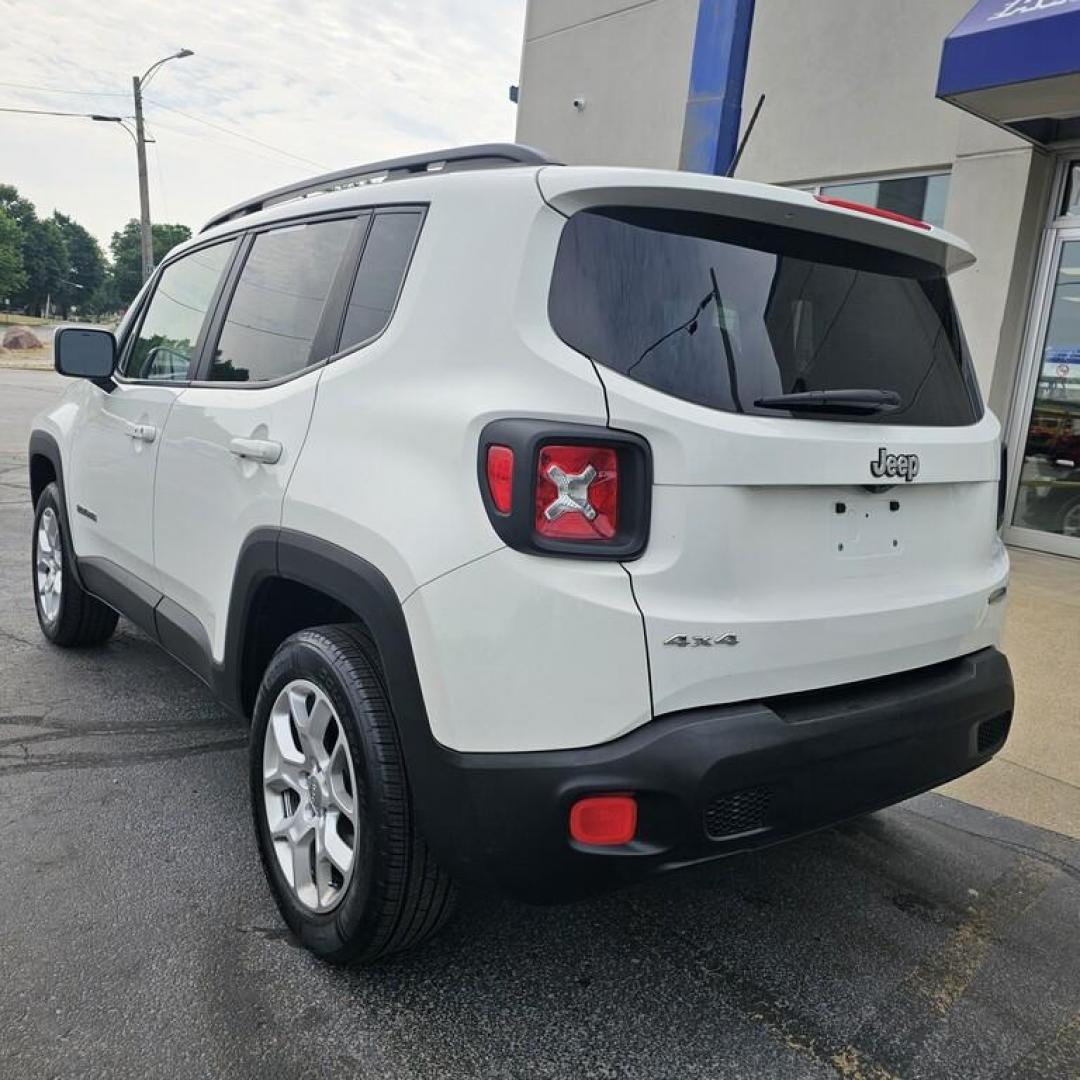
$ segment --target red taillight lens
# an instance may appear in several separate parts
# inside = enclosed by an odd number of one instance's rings
[[[486,470],[487,482],[492,501],[499,513],[508,514],[512,505],[514,452],[510,447],[499,445],[492,445],[487,449]]]
[[[610,540],[618,530],[618,459],[615,449],[593,446],[545,445],[538,453],[534,524],[536,533],[544,537],[567,540]]]
[[[931,226],[926,222],[912,217],[876,207],[824,195],[816,195],[815,199],[824,204],[883,218],[925,230],[930,230]]]
[[[595,846],[616,846],[628,843],[634,838],[637,828],[637,805],[633,795],[620,794],[585,797],[579,800],[573,805],[570,812],[569,829],[571,838],[580,843]]]

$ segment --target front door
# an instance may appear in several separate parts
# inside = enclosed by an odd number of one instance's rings
[[[125,340],[117,377],[108,391],[87,382],[72,437],[68,483],[69,513],[75,550],[81,560],[97,560],[102,573],[123,579],[129,587],[156,587],[153,547],[153,491],[160,440],[171,408],[189,381],[206,316],[235,243],[231,241],[193,252],[166,266],[157,279],[148,302]]]
[[[1026,399],[1028,405],[1022,440],[1011,449],[1019,458],[1015,476],[1015,492],[1007,540],[1017,544],[1080,557],[1080,227],[1058,231],[1054,244]]]

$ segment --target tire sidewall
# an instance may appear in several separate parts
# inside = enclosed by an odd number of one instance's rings
[[[1065,535],[1065,520],[1068,515],[1080,505],[1080,495],[1075,495],[1065,499],[1058,509],[1056,516],[1056,531],[1061,535]]]
[[[369,725],[364,722],[366,703],[353,697],[319,635],[306,630],[285,642],[272,659],[259,690],[253,717],[249,753],[249,769],[253,817],[260,854],[271,889],[286,922],[303,944],[322,957],[333,960],[364,953],[378,934],[382,895],[385,889],[386,852],[380,838],[384,831],[382,798],[383,779],[372,765],[377,759]],[[281,871],[269,832],[264,803],[262,777],[264,741],[271,708],[285,685],[300,678],[316,684],[328,697],[337,714],[353,760],[357,812],[355,861],[351,878],[342,901],[330,913],[315,913],[300,903]]]
[[[71,569],[73,558],[66,523],[66,517],[61,506],[57,484],[53,482],[46,486],[39,497],[35,509],[31,547],[31,572],[35,609],[41,630],[48,640],[55,642],[60,636],[74,583]],[[60,604],[56,618],[51,622],[47,620],[41,606],[37,578],[38,543],[39,525],[45,511],[51,507],[57,517],[58,531],[60,538],[62,559]]]

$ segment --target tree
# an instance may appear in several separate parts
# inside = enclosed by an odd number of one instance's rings
[[[23,284],[15,290],[11,299],[17,308],[42,314],[50,297],[58,297],[64,280],[69,277],[70,270],[66,241],[63,233],[54,220],[38,220],[33,204],[19,195],[15,187],[0,184],[0,209],[17,222],[21,236],[20,250],[24,275]]]
[[[16,303],[25,310],[43,314],[50,300],[59,296],[62,288],[62,282],[69,277],[70,267],[66,243],[62,232],[55,222],[49,219],[43,221],[35,219],[29,226],[23,228],[23,260],[26,273],[26,282],[22,290],[16,294]]]
[[[123,229],[113,234],[110,244],[113,265],[112,270],[112,289],[117,307],[124,307],[133,300],[142,284],[141,261],[141,240],[140,225],[138,219],[131,219]],[[187,226],[179,224],[153,224],[152,232],[154,264],[158,264],[172,248],[191,237],[191,231]]]
[[[66,246],[68,261],[68,271],[55,300],[55,306],[66,317],[73,306],[83,310],[105,281],[106,267],[104,256],[96,239],[82,226],[66,215],[56,211],[52,218],[63,236]]]
[[[17,221],[5,210],[0,207],[0,303],[6,304],[14,298],[24,286],[26,278],[22,257],[22,233]]]
[[[0,208],[13,218],[20,227],[25,229],[27,225],[36,220],[34,205],[20,195],[14,186],[0,183]]]

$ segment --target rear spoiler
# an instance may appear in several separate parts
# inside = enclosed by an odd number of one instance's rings
[[[792,228],[891,250],[941,267],[948,274],[972,265],[976,256],[963,241],[939,228],[884,218],[840,205],[822,203],[807,191],[695,173],[613,167],[560,166],[540,168],[537,178],[541,194],[551,207],[568,216],[582,209],[601,206],[663,206],[671,209],[716,214]]]

